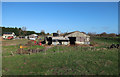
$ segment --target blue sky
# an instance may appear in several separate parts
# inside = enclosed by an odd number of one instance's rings
[[[46,34],[48,32],[50,33],[55,32],[58,30],[62,31],[60,32],[64,32],[78,31],[83,31],[87,33],[90,32],[103,33],[101,32],[114,33],[118,33],[118,3],[116,2],[3,2],[2,5],[2,25],[6,27],[19,27],[26,26],[27,28],[27,30],[32,30],[36,32],[40,32],[41,30],[45,30]]]

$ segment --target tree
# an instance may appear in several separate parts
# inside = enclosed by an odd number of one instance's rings
[[[24,25],[22,28],[22,31],[26,31],[26,27]]]
[[[96,32],[88,32],[88,35],[91,36],[95,36],[96,34]]]
[[[115,33],[111,33],[107,36],[112,37],[116,37],[116,34]]]
[[[49,33],[46,34],[49,35]]]
[[[42,35],[45,35],[45,31],[43,30],[42,29],[40,34]]]
[[[16,26],[15,28],[9,27],[2,27],[2,35],[6,32],[14,32],[16,36],[19,36],[19,31],[20,31]]]
[[[26,35],[36,34],[35,33],[34,31],[27,31]]]
[[[108,35],[106,34],[108,33],[104,32],[99,35],[102,37],[106,37]]]
[[[23,34],[25,37],[26,33],[26,27],[24,26],[22,28]]]
[[[119,37],[120,37],[120,34],[116,35]]]
[[[1,27],[2,29],[2,35],[6,32],[14,32],[16,36],[20,36],[25,35],[35,34],[35,32],[33,31],[26,31],[26,27],[19,28],[15,27],[16,28],[6,27]]]

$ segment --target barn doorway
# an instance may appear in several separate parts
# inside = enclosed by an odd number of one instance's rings
[[[58,41],[61,46],[62,44],[62,40],[60,40]]]
[[[71,45],[75,45],[76,37],[69,37],[70,43]]]
[[[48,40],[48,45],[51,45],[52,43],[52,38],[50,37],[46,40]]]

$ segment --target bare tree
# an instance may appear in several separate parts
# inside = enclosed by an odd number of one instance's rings
[[[104,32],[99,35],[102,37],[107,37],[107,33],[105,32]]]
[[[26,27],[24,25],[22,28],[22,31],[26,31]]]
[[[43,30],[41,30],[41,35],[45,35],[45,31]]]
[[[96,32],[88,32],[88,35],[91,36],[95,36],[96,34]]]
[[[107,36],[112,37],[116,37],[116,34],[115,33],[111,33]]]
[[[21,28],[23,32],[24,37],[26,34],[26,29],[28,29],[24,26]]]

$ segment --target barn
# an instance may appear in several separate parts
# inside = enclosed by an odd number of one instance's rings
[[[75,32],[71,32],[64,35],[64,37],[69,38],[70,44],[90,44],[89,40],[90,42],[90,36],[87,35],[83,33],[78,31],[73,31]]]
[[[56,34],[54,37],[54,35],[52,36],[47,36],[45,39],[46,44],[51,45],[51,44],[54,45],[62,45],[75,44],[90,44],[89,40],[90,42],[90,36],[87,35],[78,31],[74,31],[74,32],[67,33],[61,36]]]

